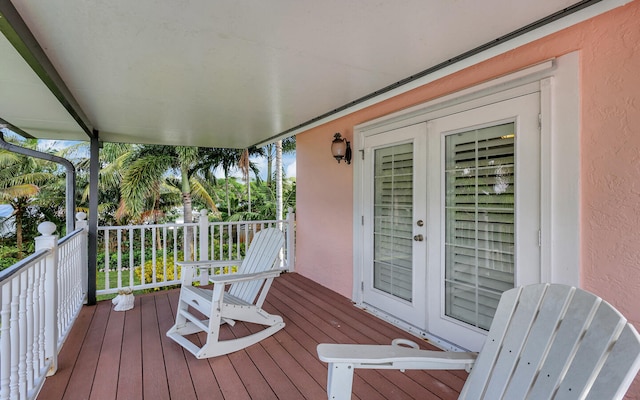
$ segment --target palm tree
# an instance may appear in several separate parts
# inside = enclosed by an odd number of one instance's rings
[[[195,169],[202,172],[207,179],[216,183],[215,170],[221,168],[225,178],[225,200],[227,208],[227,217],[231,216],[231,200],[229,190],[229,181],[232,170],[236,168],[240,169],[247,186],[249,186],[249,175],[252,171],[254,175],[259,176],[259,170],[255,164],[249,160],[251,156],[264,155],[264,150],[253,147],[245,150],[224,148],[213,148],[204,150],[202,156]],[[250,187],[247,187],[249,208],[250,210],[251,196]]]
[[[276,142],[265,146],[263,149],[267,158],[267,185],[271,187],[273,180],[274,175],[273,170],[273,165],[278,159],[278,147],[285,154],[289,154],[294,153],[296,149],[296,145],[295,136],[292,136]],[[277,175],[277,168],[276,173]]]
[[[132,215],[142,215],[150,199],[156,206],[163,188],[171,187],[169,181],[172,176],[178,175],[183,208],[184,223],[193,222],[192,209],[192,194],[203,200],[212,210],[217,212],[216,206],[210,195],[206,192],[194,173],[196,164],[200,157],[200,149],[194,147],[176,146],[178,147],[150,145],[143,145],[133,150],[125,163],[121,187],[122,201],[121,205],[123,212]],[[185,239],[190,247],[193,243],[193,231],[188,227],[185,231]],[[192,253],[188,247],[185,251],[185,258],[189,258]]]
[[[268,175],[267,178],[267,185],[270,189],[272,186],[272,165],[275,157],[276,169],[276,187],[275,191],[276,195],[276,219],[281,220],[283,217],[283,187],[282,180],[283,178],[282,153],[294,153],[296,148],[295,135],[268,145],[265,147],[267,158]]]
[[[14,211],[11,216],[15,217],[16,237],[16,244],[19,259],[23,257],[23,220],[31,205],[35,204],[42,185],[55,180],[55,174],[50,171],[51,166],[45,161],[38,159],[24,156],[4,150],[0,150],[0,201],[11,205]],[[16,144],[34,149],[38,146],[36,140],[30,139]],[[15,141],[10,139],[7,141]]]
[[[120,189],[126,163],[130,158],[134,148],[132,144],[112,143],[104,143],[99,153],[99,162],[100,166],[98,182],[99,194],[99,204],[98,208],[100,224],[115,225],[117,221],[121,221],[128,217],[126,211],[121,202]],[[87,154],[76,163],[79,200],[80,204],[87,204],[89,196],[89,185],[88,178],[90,166],[90,159],[88,155],[88,143],[82,142],[64,149],[61,155],[67,159],[72,158],[79,153]],[[84,206],[84,211],[88,213],[88,207]]]

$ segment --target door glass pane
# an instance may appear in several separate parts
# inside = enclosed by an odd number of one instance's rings
[[[374,155],[375,168],[374,173],[374,264],[374,288],[411,302],[412,296],[412,250],[413,190],[413,143],[408,143],[375,150]]]
[[[501,293],[514,286],[514,181],[515,171],[514,122],[450,135],[445,140],[445,314],[451,317],[480,328],[489,329]]]

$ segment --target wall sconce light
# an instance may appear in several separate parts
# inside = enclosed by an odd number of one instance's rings
[[[351,164],[352,152],[350,145],[350,142],[345,139],[347,138],[342,138],[340,133],[335,133],[334,138],[331,145],[331,149],[333,157],[339,162],[344,159],[347,164]]]

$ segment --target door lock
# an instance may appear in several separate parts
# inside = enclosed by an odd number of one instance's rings
[[[423,241],[424,239],[423,235],[421,234],[417,234],[419,235],[415,235],[413,239],[415,240],[413,241]]]
[[[422,220],[418,220],[417,222],[417,226],[421,227],[424,226],[424,221]]]

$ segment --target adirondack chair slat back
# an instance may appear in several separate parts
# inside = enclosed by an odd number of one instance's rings
[[[497,310],[486,342],[460,395],[460,399],[540,399],[544,398],[567,399],[584,398],[584,394],[592,390],[589,398],[621,398],[639,369],[640,339],[636,331],[616,309],[596,296],[582,290],[562,285],[539,284],[513,289],[504,293]]]
[[[248,248],[238,272],[240,274],[247,274],[267,271],[273,268],[277,259],[279,253],[284,243],[284,234],[276,228],[267,228],[259,231],[255,234]],[[252,281],[235,283],[229,288],[228,293],[250,303],[254,302],[265,280],[254,280]]]

